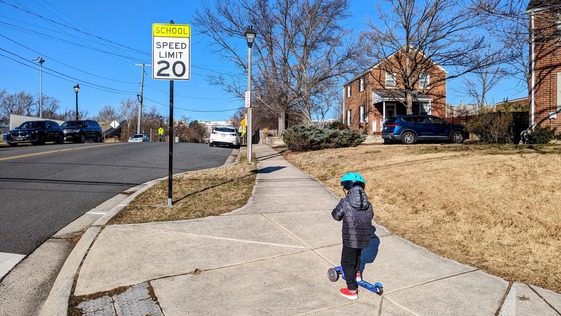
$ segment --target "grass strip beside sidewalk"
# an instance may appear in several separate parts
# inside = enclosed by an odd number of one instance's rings
[[[173,178],[173,206],[168,208],[168,181],[164,180],[142,193],[129,204],[108,223],[110,224],[127,224],[166,221],[177,221],[218,215],[232,211],[245,205],[251,195],[255,181],[257,168],[256,160],[250,163],[244,158],[245,154],[241,154],[239,162],[231,165],[191,172],[178,175]]]

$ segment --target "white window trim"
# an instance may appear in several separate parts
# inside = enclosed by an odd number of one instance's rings
[[[557,75],[557,83],[556,87],[557,97],[556,108],[557,112],[561,111],[561,72],[558,72]]]
[[[396,74],[392,72],[386,71],[385,86],[388,87],[396,87],[397,85]]]
[[[352,94],[352,92],[351,85],[350,85],[348,86],[347,87],[347,98],[350,98]]]
[[[365,80],[362,76],[359,80],[359,91],[362,92],[365,90]]]
[[[359,123],[365,123],[365,106],[363,105],[362,104],[359,108]]]
[[[352,110],[347,110],[346,115],[346,125],[349,126],[352,124]]]
[[[430,83],[430,74],[428,73],[423,73],[419,74],[419,89],[424,89],[428,87]],[[426,80],[422,80],[421,76],[423,75],[426,75]]]
[[[557,41],[561,41],[561,12],[557,12],[556,25],[556,31]]]

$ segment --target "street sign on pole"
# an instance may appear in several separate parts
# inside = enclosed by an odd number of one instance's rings
[[[173,173],[173,147],[174,133],[173,135],[174,123],[173,113],[174,105],[174,80],[190,80],[190,25],[186,24],[175,24],[172,19],[169,24],[155,23],[152,26],[153,51],[152,52],[152,73],[153,79],[160,79],[169,80],[170,89],[169,116],[169,133],[168,194],[168,205],[170,208],[173,204],[172,193]]]
[[[251,105],[251,91],[246,91],[245,94],[245,103],[244,101],[245,108],[249,108]]]
[[[153,49],[152,54],[152,79],[177,80],[190,80],[190,24],[170,24],[154,23],[152,26]]]

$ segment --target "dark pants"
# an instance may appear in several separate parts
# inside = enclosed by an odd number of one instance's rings
[[[356,274],[359,270],[360,260],[362,249],[358,248],[352,248],[343,246],[341,258],[341,266],[343,270],[345,276],[348,289],[352,291],[356,290],[358,287],[357,283],[355,279]]]

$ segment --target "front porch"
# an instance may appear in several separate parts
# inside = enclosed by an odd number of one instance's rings
[[[380,134],[383,128],[383,123],[387,118],[399,115],[403,115],[407,114],[406,101],[406,95],[404,90],[373,90],[373,104],[372,109],[368,115],[368,119],[367,122],[371,122],[369,134]],[[431,114],[432,108],[432,100],[429,96],[418,93],[414,93],[412,110],[413,114]]]

